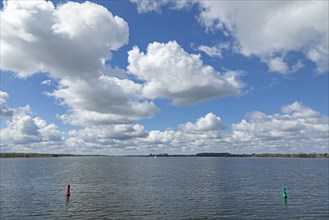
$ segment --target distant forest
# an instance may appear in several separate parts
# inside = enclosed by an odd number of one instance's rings
[[[32,153],[0,153],[0,158],[34,158],[51,157],[65,157],[82,156],[99,156],[97,155],[84,155],[66,154],[50,154]]]
[[[170,155],[166,153],[162,154],[158,154],[140,155],[128,155],[126,156],[133,157],[155,157],[153,156],[162,157],[250,157],[261,157],[284,158],[329,158],[329,154],[327,153],[320,154],[318,153],[313,153],[305,154],[307,153],[285,154],[275,153],[247,154],[242,154],[220,153],[201,153],[186,155]],[[30,158],[53,157],[65,157],[88,156],[109,156],[107,155],[87,155],[65,154],[51,154],[29,153],[0,153],[0,158]]]
[[[290,158],[329,158],[329,154],[327,153],[322,154],[314,153],[310,153],[308,154],[304,153],[290,154],[272,153],[268,153],[254,154],[256,153],[250,154],[239,154],[221,153],[198,153],[200,154],[196,154],[196,156],[201,157],[271,157]]]

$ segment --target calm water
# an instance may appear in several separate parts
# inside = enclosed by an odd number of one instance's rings
[[[1,159],[1,206],[0,215],[1,219],[297,219],[329,219],[328,159],[293,159],[249,158],[144,158],[118,157],[74,157],[72,158],[49,158]],[[286,187],[288,198],[286,203],[281,197],[281,187],[284,183]],[[68,202],[65,195],[67,181],[71,183],[71,196]]]

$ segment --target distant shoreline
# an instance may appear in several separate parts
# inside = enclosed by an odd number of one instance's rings
[[[53,154],[35,153],[0,153],[0,158],[42,158],[59,157],[79,157],[96,156],[107,156],[105,155],[88,155],[70,154]]]
[[[138,155],[133,155],[113,156],[114,157],[240,157],[251,158],[255,157],[264,158],[329,158],[329,153],[313,153],[305,154],[307,153],[285,154],[281,154],[279,153],[275,154],[271,153],[249,154],[242,154],[220,153],[201,153],[186,155],[171,155],[164,153],[166,154],[160,154]],[[69,154],[53,154],[31,153],[0,153],[0,158],[39,158],[62,157],[79,157],[98,156],[113,157],[110,155],[91,155]]]

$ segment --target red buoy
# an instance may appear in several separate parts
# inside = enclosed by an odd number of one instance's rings
[[[70,184],[67,185],[67,189],[66,196],[69,197],[70,195]]]

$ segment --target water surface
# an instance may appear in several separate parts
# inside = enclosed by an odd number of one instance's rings
[[[329,200],[328,159],[233,158],[165,157],[152,158],[146,157],[64,157],[62,158],[23,158],[1,159],[1,174],[0,215],[1,219],[220,219],[290,219],[294,218],[309,219],[329,219]],[[282,184],[286,186],[288,198],[285,202],[281,196],[281,188]],[[67,182],[71,184],[71,195],[68,202],[65,195]]]

